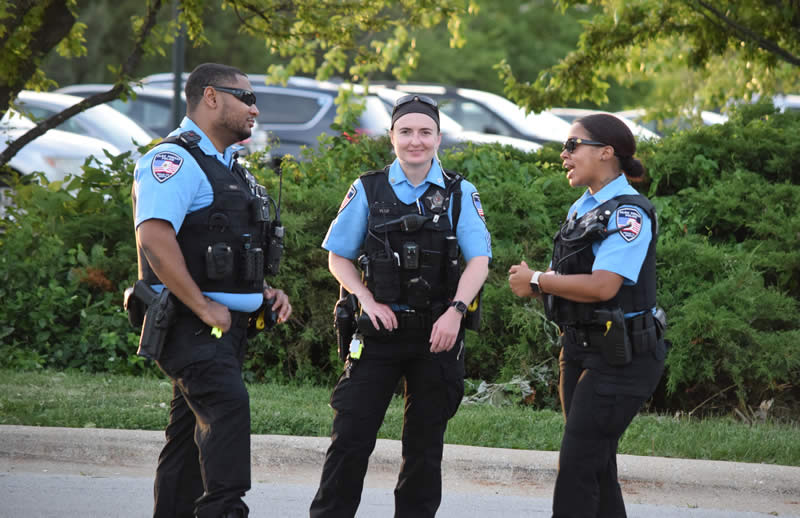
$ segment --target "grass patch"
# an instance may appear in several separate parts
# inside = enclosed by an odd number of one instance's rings
[[[163,430],[167,422],[172,390],[170,382],[165,378],[47,371],[21,372],[0,368],[0,424],[44,426]],[[620,443],[620,453],[696,459],[720,460],[800,466],[800,435],[797,424],[767,423],[749,425],[727,418],[690,419],[656,415],[641,415],[636,417]],[[548,410],[536,411],[523,407],[500,407],[463,405],[448,426],[446,442],[452,444],[553,451],[558,450],[563,429],[561,414]],[[330,388],[300,385],[295,386],[269,384],[249,384],[253,433],[307,436],[329,436],[333,412],[328,405]],[[402,425],[402,399],[394,398],[379,434],[380,438],[399,439]]]

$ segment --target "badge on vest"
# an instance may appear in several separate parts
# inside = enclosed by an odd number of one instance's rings
[[[161,184],[176,174],[179,170],[184,160],[182,157],[175,153],[168,151],[164,151],[156,154],[153,159],[151,168],[154,178]]]
[[[355,196],[357,192],[357,190],[354,184],[352,184],[340,206],[338,212],[341,212],[350,202]]]
[[[616,215],[616,224],[617,228],[627,227],[620,231],[620,235],[625,241],[630,242],[634,240],[639,234],[641,230],[641,225],[644,218],[637,208],[630,207],[618,208]]]
[[[472,195],[472,200],[477,213],[482,220],[486,222],[485,218],[484,213],[478,192],[474,192]]]

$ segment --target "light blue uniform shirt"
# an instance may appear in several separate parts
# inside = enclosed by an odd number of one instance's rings
[[[361,251],[367,233],[369,209],[367,199],[361,182],[358,178],[351,186],[340,208],[337,216],[332,222],[322,244],[323,248],[338,255],[351,259],[356,259]],[[462,254],[466,261],[478,256],[492,257],[490,235],[486,226],[483,210],[476,188],[468,181],[462,180],[461,185],[462,195],[460,200],[452,200],[448,209],[448,216],[452,222],[452,203],[461,202],[461,210],[456,231],[457,240]],[[417,204],[422,215],[426,209],[420,199],[432,183],[445,189],[444,174],[437,160],[433,160],[432,165],[424,181],[417,186],[411,185],[396,158],[389,168],[389,182],[399,200],[406,204]]]
[[[143,222],[150,219],[161,219],[169,222],[178,233],[187,214],[209,206],[213,201],[213,190],[206,175],[188,151],[178,144],[164,144],[155,147],[138,161],[135,168],[133,189],[136,197],[134,220],[136,229]],[[235,144],[225,149],[224,153],[219,153],[204,132],[189,118],[185,117],[178,128],[171,132],[169,136],[178,135],[186,131],[193,131],[201,137],[198,146],[203,153],[214,157],[229,169],[233,166],[234,152],[242,148],[239,144]],[[211,299],[235,311],[250,312],[255,311],[262,304],[263,293],[243,294],[212,292],[203,292]],[[154,289],[160,292],[163,286],[155,284]]]
[[[652,236],[651,218],[639,207],[628,205],[620,205],[612,215],[607,227],[610,230],[626,225],[629,219],[634,219],[634,229],[638,225],[638,231],[628,230],[612,234],[604,240],[593,243],[592,248],[595,258],[591,271],[604,270],[623,276],[625,285],[636,285]],[[628,182],[624,175],[621,175],[593,195],[588,190],[569,208],[568,217],[572,217],[573,213],[577,212],[577,219],[603,203],[619,195],[639,194]]]

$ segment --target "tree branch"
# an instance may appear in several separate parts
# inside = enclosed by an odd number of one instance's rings
[[[144,44],[156,23],[156,16],[162,5],[162,0],[153,0],[150,6],[140,32],[137,36],[134,48],[122,68],[120,76],[112,89],[108,91],[93,95],[59,113],[52,116],[39,123],[33,128],[9,144],[0,154],[0,166],[4,165],[14,157],[20,149],[47,131],[56,127],[76,114],[95,106],[116,99],[126,88],[127,78],[131,76],[138,66],[144,51]]]
[[[785,61],[795,66],[800,66],[800,57],[794,55],[782,48],[776,43],[755,33],[746,27],[737,23],[726,16],[720,11],[703,0],[696,0],[696,3],[710,12],[742,38],[754,42],[761,48],[774,54]]]

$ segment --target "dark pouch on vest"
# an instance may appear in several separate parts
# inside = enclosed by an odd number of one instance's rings
[[[423,277],[416,277],[408,281],[406,288],[406,293],[408,305],[416,309],[429,309],[431,305],[431,286]]]
[[[227,243],[216,243],[207,247],[206,256],[206,274],[209,280],[218,280],[223,279],[229,276],[233,273],[234,263],[233,251]]]
[[[629,364],[632,359],[632,347],[627,331],[623,312],[621,308],[611,310],[607,309],[599,309],[594,311],[594,321],[589,329],[589,342],[592,347],[600,350],[607,363],[613,366],[621,366]]]
[[[373,283],[374,283],[373,295],[376,301],[384,303],[393,302],[397,300],[401,294],[400,278],[399,271],[399,255],[370,257],[370,265]]]
[[[263,250],[260,248],[249,248],[244,251],[242,276],[243,280],[250,281],[259,280],[263,278],[264,258]]]

